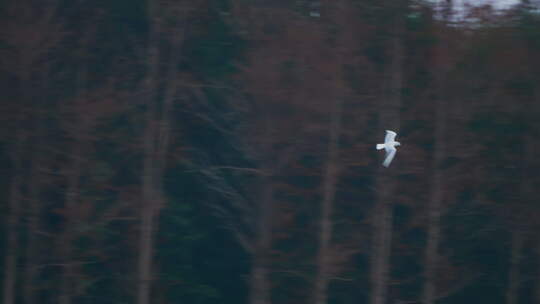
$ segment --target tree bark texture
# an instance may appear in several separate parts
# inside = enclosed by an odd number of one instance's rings
[[[523,233],[518,229],[513,231],[512,236],[511,245],[510,266],[508,276],[508,280],[506,294],[506,304],[517,304],[519,299],[520,275],[520,267],[521,253],[523,249]]]
[[[435,145],[433,163],[433,177],[427,216],[428,223],[427,232],[427,242],[425,250],[425,263],[424,280],[423,303],[428,304],[434,304],[437,297],[436,292],[436,280],[437,276],[436,271],[438,263],[440,236],[441,231],[440,222],[442,212],[444,195],[443,192],[444,178],[444,174],[441,167],[443,161],[445,157],[445,147],[444,142],[445,136],[445,118],[444,103],[439,96],[437,100],[435,135]]]
[[[21,162],[20,158],[21,152],[21,147],[23,140],[20,131],[16,136],[16,142],[13,147],[12,154],[13,172],[12,176],[13,176],[10,187],[9,208],[9,214],[7,218],[7,225],[6,229],[7,233],[6,242],[6,250],[4,262],[3,287],[3,303],[7,304],[11,304],[15,303],[15,284],[17,280],[17,259],[19,252],[19,236],[18,236],[20,217],[21,197],[22,176],[21,175]]]
[[[177,93],[177,73],[176,68],[184,36],[182,28],[174,28],[170,37],[173,42],[173,54],[168,65],[167,75],[162,102],[158,100],[159,78],[159,66],[161,59],[159,40],[161,29],[160,22],[161,12],[156,1],[150,0],[147,1],[150,26],[149,43],[147,51],[148,61],[148,72],[145,85],[146,93],[146,127],[143,137],[143,147],[144,153],[142,187],[142,200],[139,247],[138,268],[138,285],[137,304],[149,304],[153,279],[153,258],[155,231],[161,210],[165,202],[165,195],[163,191],[163,176],[165,168],[170,135],[171,113],[174,99]],[[176,18],[182,18],[180,11],[174,11]],[[173,11],[176,7],[167,7],[167,10]]]
[[[269,254],[271,249],[272,235],[273,203],[274,190],[270,178],[264,176],[261,181],[262,192],[258,213],[257,238],[255,242],[252,259],[252,266],[250,278],[251,282],[250,287],[250,304],[267,304],[271,303],[269,275]]]
[[[36,294],[35,280],[38,274],[38,258],[39,254],[38,249],[38,236],[37,238],[40,223],[41,209],[40,199],[41,179],[40,167],[43,160],[42,153],[44,152],[38,150],[41,147],[42,141],[38,138],[34,147],[34,151],[31,162],[31,169],[27,201],[28,214],[27,215],[27,234],[28,236],[25,255],[26,259],[26,263],[24,272],[23,303],[28,304],[32,304],[36,303],[35,292]]]
[[[71,304],[73,299],[74,281],[73,241],[73,236],[76,229],[77,221],[74,215],[80,195],[80,182],[82,166],[82,143],[78,141],[75,144],[72,154],[73,159],[68,174],[68,184],[65,196],[65,204],[64,208],[65,212],[65,224],[60,246],[63,260],[63,272],[61,282],[59,304]]]
[[[158,203],[156,195],[155,166],[155,144],[157,108],[157,102],[156,97],[159,56],[158,41],[157,37],[159,30],[156,15],[156,8],[157,4],[152,0],[148,0],[147,4],[148,16],[150,25],[147,54],[148,58],[148,73],[145,80],[146,106],[146,127],[143,136],[143,146],[144,154],[142,178],[142,193],[140,231],[138,250],[139,255],[138,260],[138,271],[137,304],[149,304],[152,278],[153,238],[154,218]]]
[[[390,274],[390,258],[392,237],[393,211],[393,200],[395,186],[394,175],[394,167],[385,168],[379,165],[376,183],[377,198],[377,202],[373,212],[373,238],[371,252],[371,273],[370,277],[371,283],[370,304],[386,304],[387,300],[389,278]],[[379,116],[379,130],[384,130],[389,129],[399,132],[399,111],[401,103],[402,75],[403,56],[402,43],[400,35],[401,27],[401,22],[396,20],[391,41],[391,61],[387,71],[384,97],[381,101]]]
[[[330,132],[330,136],[328,146],[328,156],[324,178],[323,191],[323,198],[321,206],[321,214],[319,238],[319,249],[317,262],[318,270],[315,283],[315,287],[314,304],[326,304],[328,296],[328,287],[330,272],[328,268],[329,264],[330,243],[332,235],[333,224],[332,219],[333,208],[336,191],[336,186],[338,179],[338,174],[339,166],[338,162],[339,152],[339,140],[341,129],[341,120],[343,101],[341,97],[336,99],[331,119]]]
[[[441,232],[441,220],[444,196],[444,174],[442,165],[446,157],[446,147],[445,142],[447,115],[446,103],[447,101],[443,99],[446,95],[444,91],[444,79],[447,72],[447,62],[441,62],[448,58],[445,57],[448,47],[447,39],[443,32],[441,36],[442,45],[438,47],[437,54],[437,61],[434,74],[435,84],[435,118],[434,145],[434,154],[432,162],[432,182],[428,206],[427,223],[427,241],[424,256],[424,282],[422,298],[422,303],[427,304],[434,304],[437,298],[436,281],[437,275],[436,271],[438,264],[440,236]],[[447,0],[443,13],[443,19],[446,23],[449,19],[452,8],[452,4],[451,0]]]

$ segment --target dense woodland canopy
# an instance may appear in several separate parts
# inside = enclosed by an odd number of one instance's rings
[[[8,0],[0,3],[0,211],[1,303],[8,304],[75,304],[96,303],[283,304],[540,303],[540,159],[540,6],[526,0],[505,11],[474,5],[457,12],[451,1],[391,0],[274,1],[252,0]],[[401,145],[389,169],[381,166],[384,155],[375,149],[387,129],[396,130]]]

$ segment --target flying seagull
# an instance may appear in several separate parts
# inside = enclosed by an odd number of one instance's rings
[[[399,142],[395,141],[396,133],[390,130],[386,130],[386,133],[385,140],[384,144],[377,144],[376,147],[377,150],[385,149],[386,153],[386,157],[383,163],[383,167],[388,167],[393,159],[396,153],[396,146],[400,146]]]

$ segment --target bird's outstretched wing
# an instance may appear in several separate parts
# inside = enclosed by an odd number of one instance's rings
[[[394,132],[390,130],[386,130],[385,143],[389,142],[390,141],[394,141],[397,134]]]
[[[383,163],[384,168],[385,167],[388,167],[393,159],[396,153],[396,149],[393,147],[386,150],[386,153],[387,151],[386,157]]]

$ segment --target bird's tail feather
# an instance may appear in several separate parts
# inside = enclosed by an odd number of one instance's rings
[[[388,167],[392,161],[395,155],[396,151],[397,150],[390,150],[389,154],[388,152],[382,166],[387,167]]]
[[[384,144],[377,144],[376,147],[377,151],[378,150],[384,149]]]

